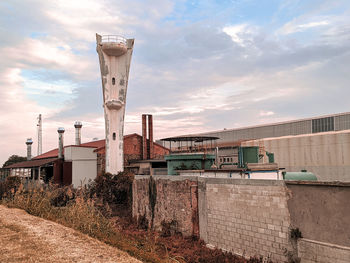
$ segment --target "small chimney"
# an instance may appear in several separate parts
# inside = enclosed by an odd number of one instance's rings
[[[148,115],[148,127],[149,143],[149,159],[153,159],[153,154],[154,156],[153,151],[154,147],[153,146],[153,117],[152,115]]]
[[[75,145],[80,145],[81,143],[81,134],[82,122],[78,121],[77,120],[74,124],[75,130]]]
[[[31,152],[32,148],[32,144],[33,142],[31,138],[28,138],[26,142],[27,148],[27,160],[31,160],[32,154]]]
[[[58,156],[61,160],[63,157],[63,146],[64,144],[63,139],[63,135],[65,131],[66,130],[62,127],[59,127],[57,131],[59,135],[59,151]]]
[[[147,149],[147,131],[146,116],[144,113],[142,116],[142,142],[143,152],[142,150],[143,154],[143,160],[146,160],[148,158]]]

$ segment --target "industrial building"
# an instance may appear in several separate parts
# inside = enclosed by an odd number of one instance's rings
[[[7,170],[9,175],[18,176],[32,180],[36,180],[47,183],[51,180],[55,183],[66,185],[72,184],[75,188],[87,183],[92,180],[105,171],[106,147],[106,140],[97,140],[85,143],[81,143],[81,131],[82,125],[79,121],[74,124],[76,130],[75,145],[63,146],[63,139],[64,129],[58,128],[59,138],[59,148],[54,149],[33,158],[31,158],[31,147],[33,142],[30,140],[26,140],[27,150],[27,161],[13,164],[3,168]],[[155,169],[166,169],[166,163],[163,158],[170,150],[154,142],[153,141],[153,126],[152,115],[142,115],[142,136],[136,133],[125,135],[123,141],[123,160],[124,168],[132,171],[138,174],[152,174]]]
[[[263,158],[258,162],[266,162],[267,155],[272,153],[278,166],[288,172],[294,172],[304,170],[312,172],[317,176],[318,180],[331,181],[350,181],[350,112],[284,122],[232,129],[227,129],[199,134],[185,135],[183,136],[213,136],[219,138],[214,146],[206,145],[214,151],[214,147],[218,149],[218,165],[225,163],[236,163],[238,159],[237,147],[244,146],[259,146],[259,155]],[[169,142],[160,140],[159,143],[166,147],[171,147],[171,151],[181,151],[184,145],[180,142],[171,144]]]

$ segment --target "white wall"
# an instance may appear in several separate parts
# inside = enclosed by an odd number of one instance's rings
[[[90,181],[95,179],[97,175],[97,155],[94,151],[96,148],[77,146],[69,146],[65,148],[65,161],[72,161],[72,185],[76,188],[86,184]]]
[[[275,138],[269,138],[247,141],[242,143],[242,146],[257,146],[264,147],[265,150],[269,152],[273,152],[275,156],[275,162],[282,168],[286,168],[286,171],[298,171],[305,169],[315,174],[319,180],[332,181],[350,181],[350,130],[345,131],[320,133],[315,134],[292,136],[287,136]],[[268,161],[266,156],[264,156],[264,162]]]

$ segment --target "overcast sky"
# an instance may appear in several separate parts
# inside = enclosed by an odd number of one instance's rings
[[[349,111],[350,85],[350,0],[222,0],[178,1],[154,0],[0,0],[0,136],[0,165],[12,154],[26,155],[26,138],[33,137],[33,155],[37,154],[36,119],[40,112],[43,116],[43,152],[57,147],[57,126],[66,127],[65,144],[74,144],[74,120],[83,121],[83,143],[95,137],[104,138],[104,126],[101,81],[94,34],[121,34],[129,38],[136,38],[130,72],[127,99],[125,133],[141,132],[141,113],[154,114],[155,135],[156,139],[168,136],[239,127]]]

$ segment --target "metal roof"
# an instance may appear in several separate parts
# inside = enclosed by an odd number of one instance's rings
[[[38,159],[34,160],[34,159],[27,161],[17,163],[9,165],[10,166],[3,167],[7,169],[14,168],[30,168],[42,166],[53,162],[59,159],[57,158],[48,158],[44,159]]]
[[[220,137],[208,136],[199,136],[193,135],[191,136],[184,136],[172,137],[161,139],[161,141],[169,141],[173,142],[184,141],[203,142],[203,141],[218,140],[219,138]]]

